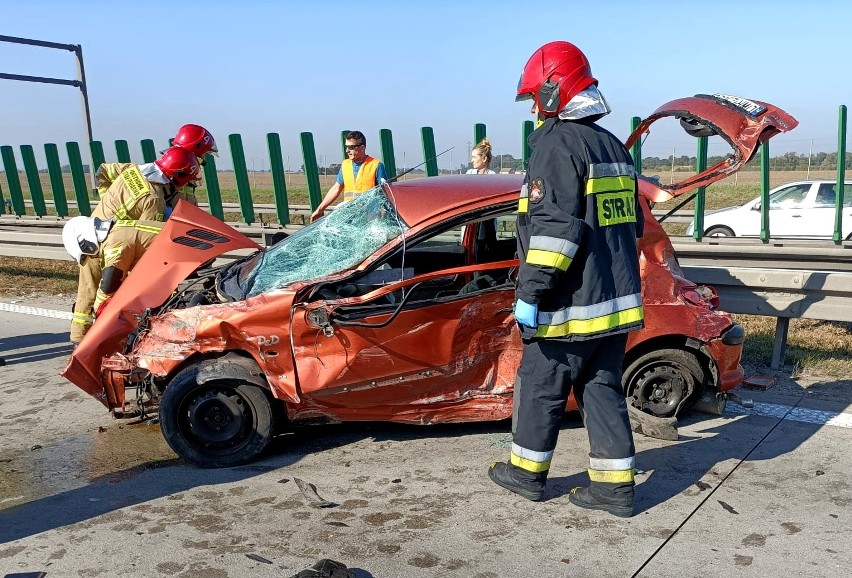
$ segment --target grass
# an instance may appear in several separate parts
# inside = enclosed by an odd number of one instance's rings
[[[852,324],[819,321],[804,319],[792,319],[789,328],[786,362],[792,369],[793,374],[807,373],[829,377],[846,378],[852,374]],[[77,265],[72,261],[58,261],[0,256],[0,299],[40,295],[75,295],[77,287]],[[757,366],[769,366],[771,360],[775,329],[775,319],[770,317],[743,315],[735,315],[736,320],[745,327],[747,337],[744,347],[744,362]]]

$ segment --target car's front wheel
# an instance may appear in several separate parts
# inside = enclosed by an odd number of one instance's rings
[[[734,232],[731,228],[724,226],[713,226],[706,230],[704,236],[707,237],[733,237],[735,236]]]
[[[198,366],[190,366],[179,372],[167,386],[160,403],[160,423],[163,434],[170,447],[183,459],[201,467],[229,467],[247,462],[257,457],[267,446],[274,434],[272,406],[268,395],[261,387],[235,379],[216,379],[200,383],[196,381]]]
[[[662,349],[652,351],[641,356],[631,363],[625,371],[623,378],[628,403],[640,410],[658,417],[672,417],[677,415],[690,399],[694,399],[704,385],[705,373],[700,362],[693,353],[680,349]]]

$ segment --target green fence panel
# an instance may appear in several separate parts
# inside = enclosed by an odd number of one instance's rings
[[[115,145],[117,156],[118,162],[123,163],[131,163],[131,157],[128,142],[125,140],[116,140]]]
[[[290,223],[289,214],[289,207],[287,195],[285,173],[280,136],[276,133],[267,133],[267,138],[270,161],[270,169],[272,173],[273,186],[275,199],[276,213],[280,224],[285,225]]]
[[[3,145],[0,149],[0,156],[2,158],[9,188],[9,193],[14,213],[19,216],[23,216],[26,212],[19,175],[12,147]]]
[[[83,164],[80,149],[78,143],[74,142],[67,142],[66,146],[73,183],[78,206],[79,213],[84,216],[91,216],[91,206],[89,200],[89,189],[85,177]]]
[[[144,139],[140,141],[144,163],[149,163],[154,162],[158,156],[153,140],[149,139]]]
[[[695,199],[694,212],[694,226],[693,237],[696,239],[702,239],[704,228],[705,203],[706,187],[698,187]],[[707,169],[708,142],[708,137],[699,137],[697,145],[696,173],[700,173]]]
[[[90,141],[90,149],[92,156],[93,167],[90,167],[90,174],[94,175],[97,171],[101,164],[105,163],[105,156],[102,143],[99,141]]]
[[[392,133],[390,129],[380,129],[380,142],[382,154],[382,161],[385,168],[388,179],[392,179],[396,174],[396,167],[394,150]]]
[[[316,209],[322,201],[322,197],[313,136],[311,132],[301,132],[300,136],[304,167],[308,188],[309,202],[312,210]]]
[[[3,194],[3,189],[1,185],[0,188],[0,214],[7,214],[6,201]]]
[[[761,173],[760,183],[761,187],[761,228],[760,239],[764,242],[768,242],[770,237],[769,206],[769,178],[770,162],[768,141],[761,144],[760,155],[761,161],[760,169]]]
[[[60,161],[59,158],[57,145],[52,143],[46,143],[44,147],[51,186],[52,195],[56,212],[59,217],[68,217],[68,208]]]
[[[41,183],[40,174],[36,162],[32,145],[21,145],[21,152],[31,199],[34,211],[40,218],[47,214],[44,198],[44,193]]]
[[[531,148],[529,144],[529,139],[535,128],[535,124],[532,120],[523,121],[522,128],[522,170],[526,171],[528,168],[529,161],[531,154]]]
[[[438,169],[434,136],[433,129],[430,127],[421,127],[421,137],[423,153],[425,161],[426,176],[428,177],[438,176]]]
[[[224,221],[224,213],[218,176],[215,161],[215,157],[207,153],[203,167],[205,177],[204,182],[206,187],[210,213],[220,219]]]
[[[835,225],[833,236],[834,243],[840,243],[842,239],[842,215],[844,204],[845,176],[846,142],[847,110],[845,105],[840,105],[839,109],[837,162],[836,200]]]
[[[637,175],[642,175],[642,156],[641,143],[642,139],[638,138],[632,146],[630,152]],[[631,117],[631,124],[630,135],[637,129],[641,122],[641,118],[637,116]]]
[[[475,147],[482,139],[486,138],[486,125],[482,123],[476,123],[474,126],[474,141],[473,146]]]
[[[236,180],[238,194],[243,220],[247,223],[253,223],[255,220],[254,210],[242,141],[240,134],[229,134],[229,139]]]

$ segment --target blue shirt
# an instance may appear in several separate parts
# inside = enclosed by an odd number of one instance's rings
[[[376,181],[374,184],[374,186],[380,183],[383,179],[388,180],[386,172],[383,164],[380,160],[376,173]],[[357,163],[353,161],[353,176],[357,181],[357,176],[360,169],[362,163]],[[342,172],[342,167],[339,171],[337,178],[337,183],[342,185],[344,184]]]

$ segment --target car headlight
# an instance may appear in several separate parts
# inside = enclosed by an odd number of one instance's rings
[[[736,323],[722,334],[721,339],[724,344],[729,345],[738,345],[744,343],[745,333],[744,327]]]

